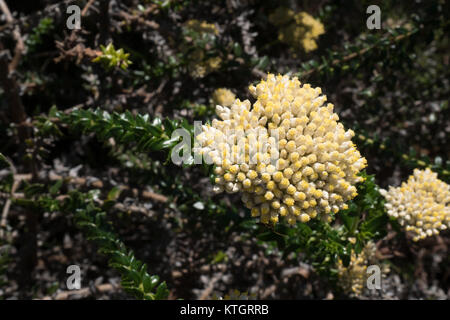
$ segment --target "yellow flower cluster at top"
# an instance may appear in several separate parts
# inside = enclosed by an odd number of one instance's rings
[[[385,197],[387,201],[385,205],[389,215],[397,219],[401,225],[405,227],[406,231],[410,231],[414,233],[413,241],[417,241],[433,235],[437,235],[440,230],[444,230],[450,227],[450,186],[437,178],[437,174],[428,169],[424,170],[415,169],[412,175],[409,177],[407,182],[403,182],[400,187],[389,187],[388,191],[384,190],[380,190],[381,194]]]
[[[208,74],[219,69],[223,60],[219,56],[207,57],[207,49],[202,47],[197,48],[191,52],[192,44],[185,46],[181,48],[188,53],[189,62],[188,66],[191,76],[195,78],[203,78]],[[200,37],[200,41],[204,41],[206,36],[206,38],[216,36],[219,34],[219,31],[215,24],[210,24],[205,21],[201,21],[194,19],[187,21],[184,25],[186,29],[198,33]],[[195,43],[196,39],[192,39]]]
[[[259,217],[262,223],[277,223],[280,216],[285,218],[291,225],[297,221],[306,222],[319,215],[331,221],[331,214],[347,208],[345,202],[357,195],[355,184],[364,179],[356,174],[366,166],[366,162],[350,139],[355,135],[352,130],[345,131],[331,103],[324,105],[327,96],[321,94],[321,88],[313,88],[308,84],[301,85],[299,79],[278,75],[268,74],[267,80],[263,80],[258,84],[248,88],[257,101],[252,105],[249,100],[241,101],[237,98],[230,107],[216,105],[216,112],[221,120],[214,119],[211,125],[203,125],[201,133],[196,136],[195,152],[202,155],[207,163],[214,163],[216,177],[214,188],[215,192],[242,193],[242,202],[250,209],[253,217]]]
[[[219,88],[214,91],[212,95],[212,98],[214,105],[220,105],[226,107],[231,106],[235,100],[236,98],[235,94],[231,91],[229,89],[223,88]]]
[[[280,41],[286,43],[295,49],[303,48],[307,52],[317,49],[317,44],[316,42],[317,38],[325,32],[323,24],[318,20],[313,18],[312,16],[305,12],[296,13],[292,10],[284,7],[279,7],[274,13],[269,16],[269,21],[279,28],[279,33],[278,37]]]
[[[358,255],[352,252],[349,265],[346,268],[343,264],[342,260],[338,260],[337,268],[338,272],[338,284],[346,294],[357,296],[363,293],[367,278],[367,268],[375,258],[376,248],[375,244],[372,242],[368,242],[360,254]]]

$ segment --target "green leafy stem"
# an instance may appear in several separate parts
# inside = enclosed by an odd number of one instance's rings
[[[26,199],[14,199],[15,204],[27,207],[31,207],[40,211],[55,211],[66,212],[75,214],[74,218],[77,224],[86,235],[88,239],[94,241],[99,247],[98,251],[109,258],[109,265],[121,274],[121,284],[123,289],[127,292],[133,295],[138,299],[153,300],[167,299],[169,294],[167,287],[165,282],[161,282],[158,276],[148,274],[146,265],[135,257],[133,251],[128,249],[122,241],[118,239],[116,235],[112,230],[111,224],[106,221],[106,211],[102,208],[96,205],[94,199],[98,198],[99,190],[92,190],[86,193],[75,191],[70,193],[62,199],[54,196],[41,194],[34,200]],[[34,185],[30,185],[26,193],[30,195]]]

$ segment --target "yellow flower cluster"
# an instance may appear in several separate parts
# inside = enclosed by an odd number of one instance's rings
[[[307,52],[317,49],[317,44],[316,42],[317,38],[325,32],[323,24],[318,20],[314,19],[312,16],[305,12],[296,13],[292,10],[284,7],[279,7],[274,13],[269,16],[269,21],[279,28],[279,33],[278,37],[280,41],[286,43],[295,49],[303,48]]]
[[[198,36],[189,35],[189,45],[182,45],[181,50],[185,52],[189,59],[188,68],[191,76],[195,78],[203,78],[208,74],[219,69],[223,60],[219,56],[211,57],[207,57],[208,48],[203,45],[201,46],[196,45],[196,42],[212,41],[212,37],[217,36],[219,31],[215,24],[210,24],[205,21],[201,21],[194,19],[187,21],[184,25],[186,29],[198,33]],[[193,47],[199,46],[196,49],[192,50]]]
[[[194,19],[190,19],[192,20],[188,20],[185,24],[185,27],[193,31],[200,33],[204,33],[218,35],[218,30],[215,24],[211,24],[206,22],[207,21],[201,21]]]
[[[211,125],[202,125],[202,132],[196,136],[196,145],[193,151],[202,155],[208,163],[214,163],[216,176],[214,188],[215,192],[242,193],[242,202],[250,209],[253,217],[259,217],[262,223],[277,223],[280,216],[285,218],[290,225],[297,221],[306,222],[320,214],[324,218],[331,219],[330,214],[347,208],[345,202],[357,195],[354,184],[364,179],[356,175],[367,163],[350,139],[355,135],[352,130],[345,131],[343,125],[337,122],[339,118],[333,111],[334,106],[330,103],[324,105],[327,96],[321,95],[321,88],[313,88],[308,84],[301,85],[300,81],[296,78],[291,79],[287,76],[268,74],[267,80],[262,80],[258,85],[248,87],[257,101],[252,105],[249,100],[241,101],[237,98],[230,107],[216,105],[216,112],[221,120],[214,119]]]
[[[389,187],[388,191],[384,190],[380,190],[381,194],[386,198],[387,202],[385,205],[389,215],[397,219],[401,225],[405,227],[406,231],[410,231],[414,233],[413,241],[417,241],[433,235],[437,235],[440,230],[444,230],[450,227],[450,186],[437,178],[437,174],[428,169],[424,170],[415,169],[412,176],[409,177],[407,182],[403,182],[400,187]]]
[[[337,268],[338,272],[338,284],[346,294],[358,296],[363,292],[366,283],[367,277],[367,268],[374,259],[375,258],[376,248],[375,244],[372,242],[368,242],[362,251],[358,256],[353,252],[352,253],[350,263],[347,268],[344,266],[342,260],[338,260]]]
[[[227,107],[232,105],[236,98],[234,93],[228,89],[224,88],[219,88],[214,91],[212,95],[212,98],[214,105],[218,105],[222,106]]]
[[[190,61],[189,66],[190,72],[192,77],[197,78],[202,78],[206,76],[208,74],[219,69],[222,62],[222,59],[219,57],[213,57],[205,60],[201,59],[203,58],[198,59],[194,59]],[[203,51],[202,52],[202,56],[204,56]]]

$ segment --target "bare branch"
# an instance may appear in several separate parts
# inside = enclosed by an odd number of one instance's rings
[[[25,51],[25,46],[22,37],[20,33],[20,29],[18,25],[16,25],[13,30],[13,34],[14,38],[16,41],[15,53],[13,58],[8,68],[10,72],[14,71],[19,63],[23,52]],[[8,23],[12,23],[14,20],[10,11],[5,1],[4,0],[0,0],[0,9],[2,10],[6,17],[6,19]]]

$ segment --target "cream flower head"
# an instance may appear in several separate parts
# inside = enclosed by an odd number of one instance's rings
[[[366,166],[366,161],[357,150],[351,139],[355,133],[351,130],[345,131],[331,103],[325,105],[326,96],[321,94],[321,88],[313,88],[308,84],[301,85],[299,79],[278,75],[268,74],[267,80],[263,80],[255,86],[250,86],[249,90],[256,100],[253,104],[248,100],[242,101],[236,99],[230,107],[217,105],[216,112],[221,120],[214,119],[211,125],[202,125],[202,132],[196,136],[195,152],[202,154],[207,162],[215,164],[215,185],[213,189],[217,192],[242,193],[242,201],[250,209],[253,217],[259,217],[262,223],[277,223],[280,216],[285,218],[289,224],[294,224],[298,221],[305,222],[320,215],[327,219],[331,219],[330,215],[348,207],[345,203],[357,195],[355,184],[364,179],[356,175]]]
[[[415,169],[412,175],[409,177],[407,182],[403,182],[400,187],[389,187],[388,191],[382,189],[380,191],[387,201],[385,206],[389,215],[397,219],[402,226],[405,227],[406,231],[410,231],[414,234],[413,241],[417,241],[433,235],[437,235],[440,230],[444,230],[450,227],[450,186],[437,178],[437,174],[428,169],[424,170]]]

